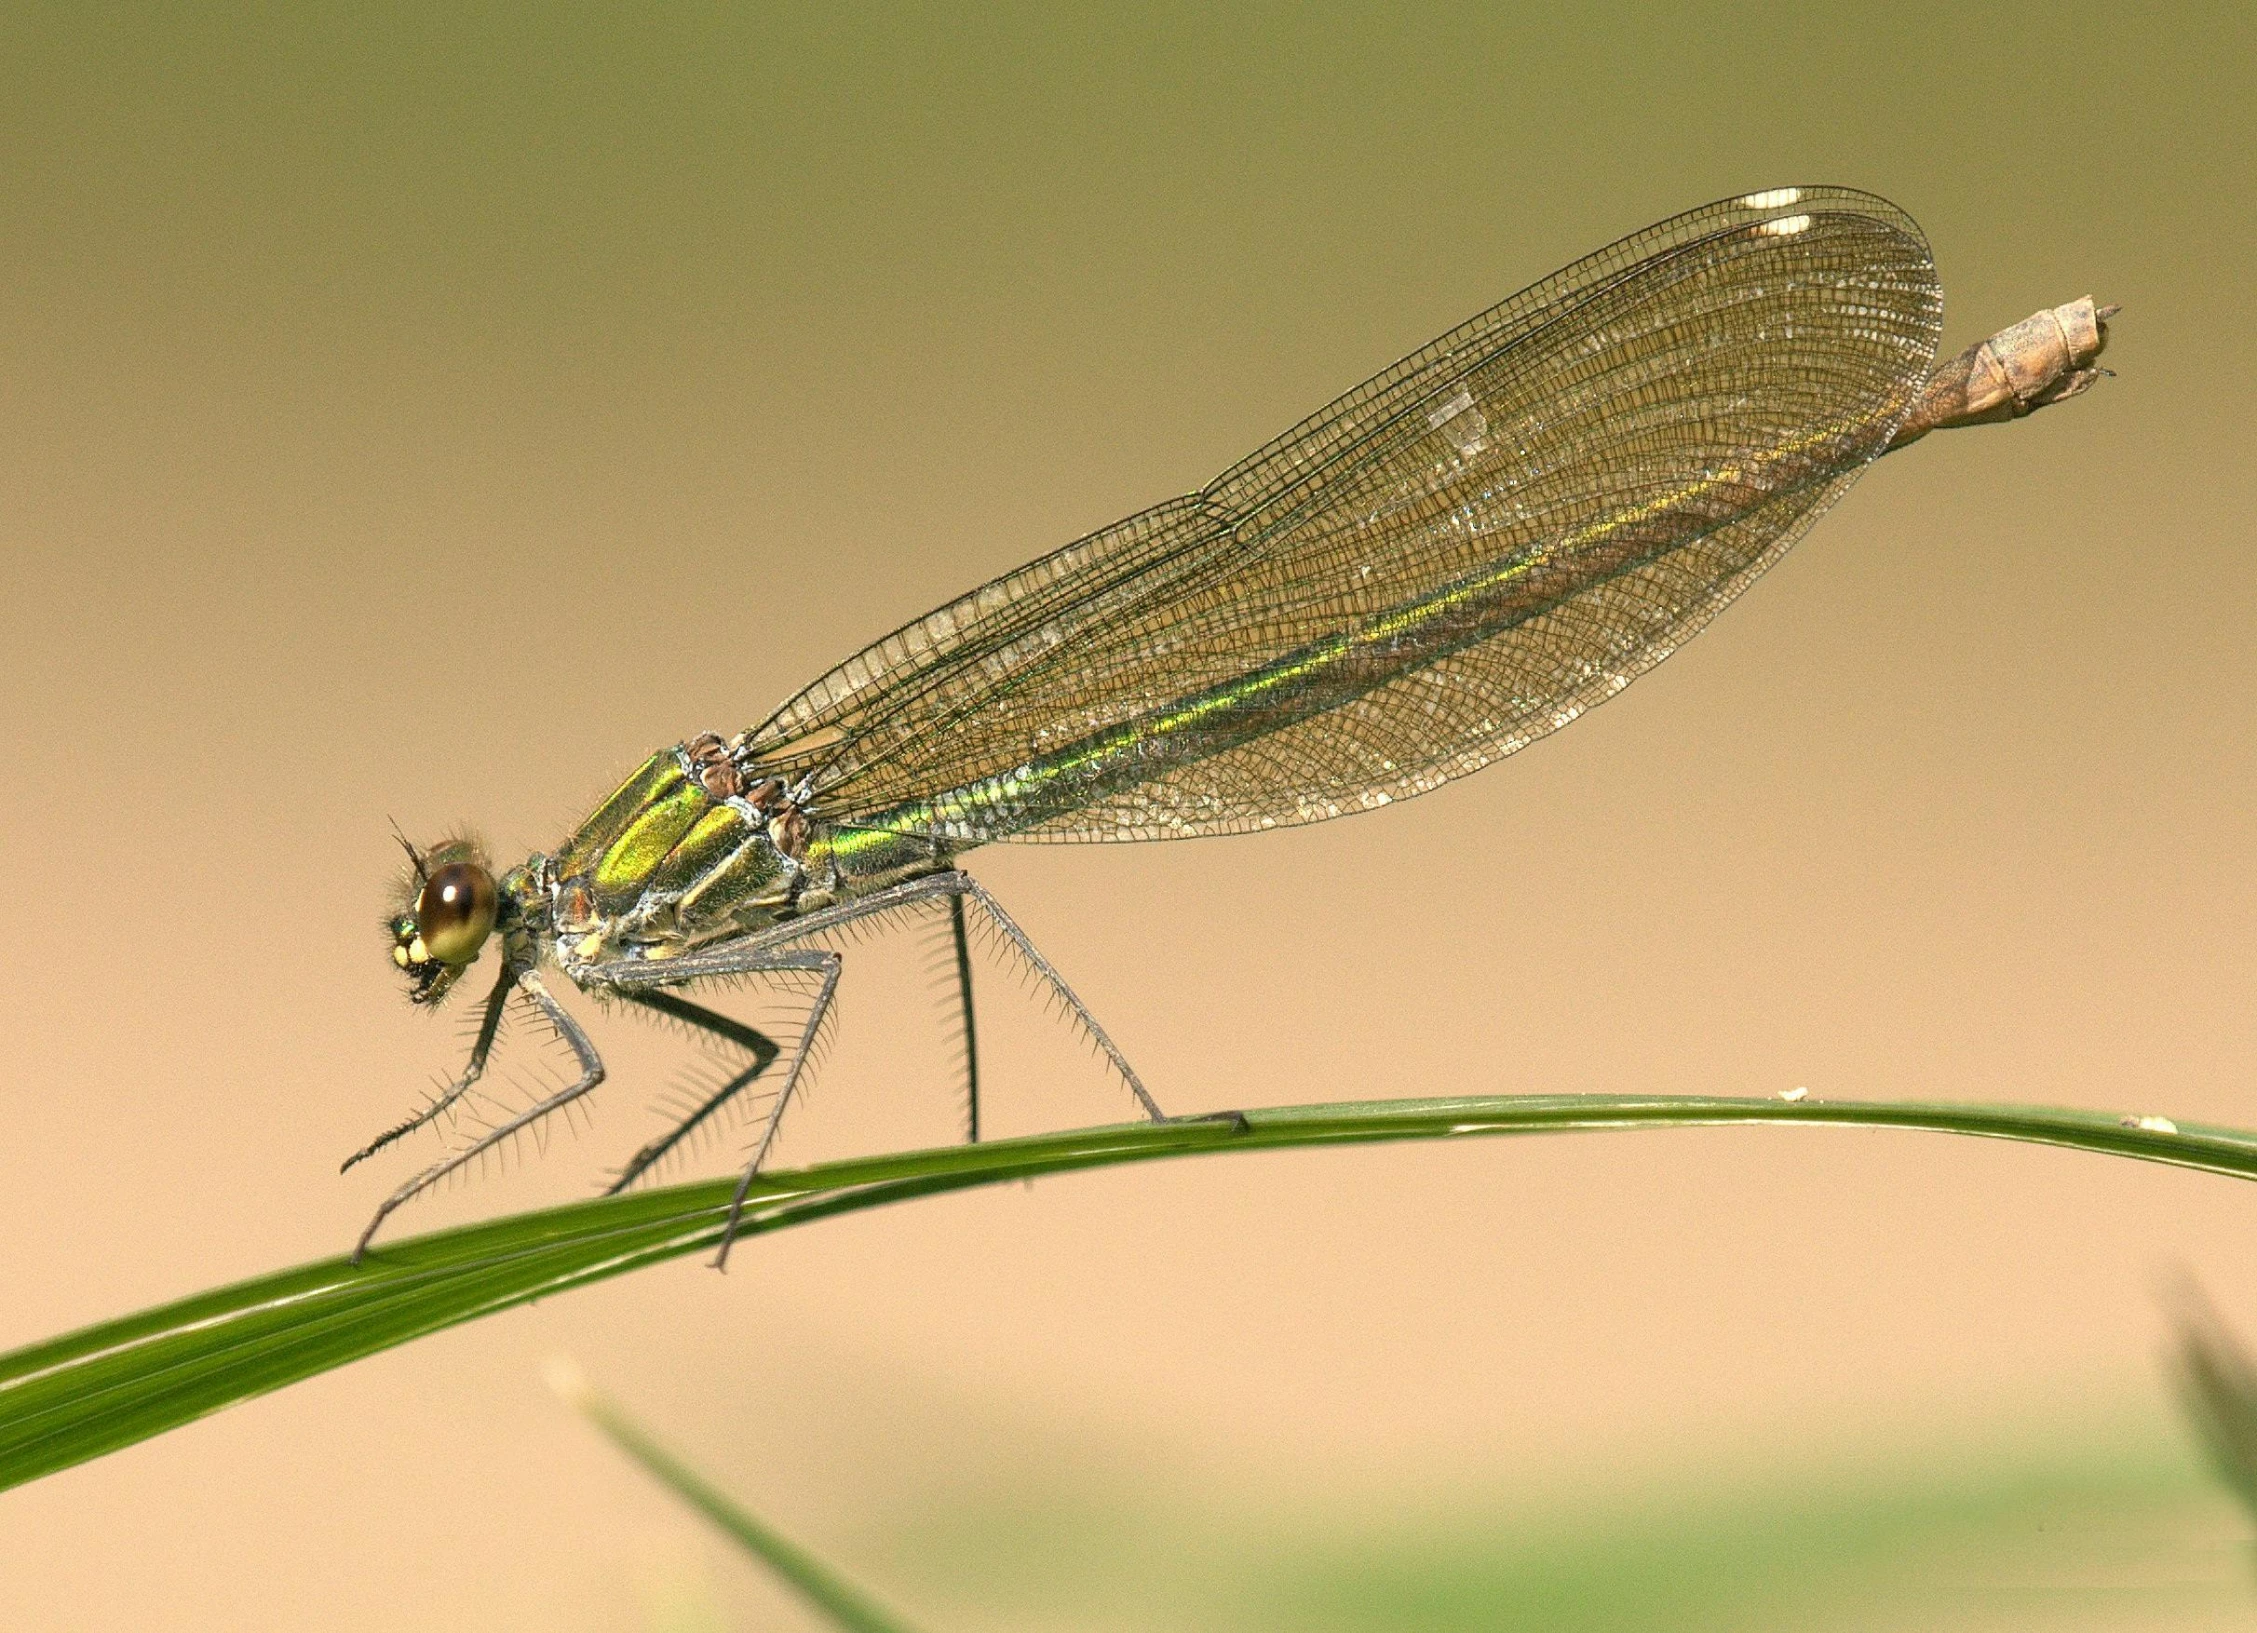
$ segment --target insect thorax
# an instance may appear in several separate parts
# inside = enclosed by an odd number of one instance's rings
[[[764,928],[806,910],[948,863],[948,855],[923,836],[838,830],[810,815],[779,780],[745,778],[720,737],[706,734],[656,752],[589,815],[550,860],[548,924],[558,962],[572,975],[623,959],[666,958],[698,946]]]

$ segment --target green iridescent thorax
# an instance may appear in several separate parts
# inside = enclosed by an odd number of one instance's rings
[[[546,914],[559,961],[577,977],[618,959],[667,958],[702,944],[745,933],[949,864],[951,857],[928,833],[841,828],[801,815],[780,792],[781,785],[716,771],[710,735],[656,752],[586,819],[552,858],[553,906]],[[752,787],[750,799],[728,790]]]
[[[660,956],[770,922],[793,903],[804,872],[778,850],[759,811],[740,799],[718,797],[702,784],[680,746],[655,753],[586,819],[553,858],[556,889],[553,926],[561,959],[569,965],[600,963],[619,956]]]

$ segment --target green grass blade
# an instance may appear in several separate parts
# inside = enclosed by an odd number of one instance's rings
[[[0,1490],[107,1453],[234,1403],[465,1320],[716,1245],[734,1182],[726,1179],[565,1205],[378,1246],[358,1268],[340,1257],[223,1288],[0,1356]],[[750,1193],[744,1228],[751,1235],[929,1194],[1162,1157],[1460,1136],[1763,1123],[1901,1128],[2010,1139],[2182,1166],[2245,1178],[2257,1177],[2257,1133],[2037,1107],[1666,1096],[1506,1096],[1345,1103],[1250,1111],[1242,1128],[1224,1120],[1116,1125],[1020,1139],[856,1159],[765,1175]]]
[[[2257,1514],[2257,1361],[2198,1290],[2190,1283],[2178,1291],[2176,1375],[2182,1409],[2218,1475],[2253,1514]]]
[[[583,1414],[621,1450],[677,1496],[698,1511],[848,1633],[911,1633],[911,1629],[801,1548],[774,1531],[666,1449],[606,1397],[595,1391],[571,1362],[553,1362],[549,1379],[559,1395]]]
[[[1151,1628],[1206,1633],[1924,1633],[1934,1630],[2218,1630],[2250,1624],[2247,1576],[2230,1550],[2241,1515],[2165,1417],[2138,1395],[2089,1399],[2063,1413],[2013,1414],[1986,1427],[1955,1412],[1922,1428],[1900,1419],[1882,1443],[1855,1432],[1798,1445],[1712,1445],[1694,1462],[1678,1448],[1612,1466],[1602,1483],[1440,1479],[1396,1489],[1156,1488],[1135,1464],[954,1460],[866,1510],[860,1530],[900,1591],[987,1628]]]

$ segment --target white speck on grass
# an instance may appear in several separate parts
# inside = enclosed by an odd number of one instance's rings
[[[2170,1118],[2156,1115],[2136,1116],[2127,1115],[2119,1119],[2120,1126],[2147,1132],[2174,1135],[2179,1132],[2177,1125]]]
[[[1801,1102],[1808,1097],[1809,1091],[1806,1086],[1799,1086],[1792,1089],[1780,1091],[1778,1095],[1779,1100],[1791,1103]]]

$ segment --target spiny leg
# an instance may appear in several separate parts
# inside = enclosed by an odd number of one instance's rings
[[[1089,1034],[1152,1121],[1169,1121],[1099,1022],[996,900],[967,873],[950,870],[916,878],[754,933],[669,960],[645,973],[630,966],[605,977],[614,986],[673,984],[710,975],[747,973],[765,967],[757,961],[761,956],[862,919],[940,898],[968,899],[975,903]]]
[[[977,903],[1016,950],[1070,1009],[1082,1027],[1112,1063],[1152,1122],[1168,1121],[1131,1066],[1090,1011],[989,892],[968,874],[953,872],[935,877],[953,882],[950,888],[959,903],[966,897]]]
[[[715,1264],[723,1268],[740,1226],[744,1205],[799,1082],[809,1050],[833,999],[843,962],[835,951],[789,950],[791,945],[859,920],[937,898],[973,901],[1082,1025],[1153,1121],[1169,1121],[1099,1022],[996,900],[967,874],[952,870],[911,880],[729,942],[717,944],[653,965],[626,964],[605,972],[605,983],[624,995],[635,987],[652,988],[706,978],[797,970],[819,972],[823,980],[752,1159],[733,1198]],[[1243,1124],[1240,1113],[1219,1114]]]
[[[633,1003],[706,1031],[746,1051],[752,1058],[751,1064],[731,1077],[663,1136],[645,1145],[635,1155],[605,1194],[620,1193],[701,1127],[772,1064],[781,1051],[764,1033],[664,990],[623,990],[619,995]]]
[[[969,943],[962,895],[949,896],[950,925],[956,972],[966,1077],[967,1143],[978,1143],[980,1138],[979,1073]]]
[[[582,1070],[575,1082],[496,1127],[461,1151],[433,1165],[398,1188],[379,1207],[354,1248],[350,1262],[360,1263],[378,1229],[392,1212],[468,1162],[556,1110],[580,1098],[604,1081],[604,1065],[582,1028],[552,996],[535,972],[527,970],[515,974],[515,984],[525,991],[574,1054]]]
[[[625,998],[653,992],[659,987],[697,979],[797,972],[816,974],[820,981],[786,1071],[741,1181],[732,1198],[714,1267],[725,1268],[750,1190],[773,1146],[780,1124],[801,1080],[806,1063],[834,997],[843,967],[843,958],[835,950],[778,948],[776,932],[767,931],[651,965],[626,962],[604,971],[604,983]],[[807,923],[828,915],[811,915]]]
[[[837,989],[844,962],[839,954],[825,949],[765,954],[769,961],[756,967],[770,970],[793,969],[820,971],[822,979],[785,1076],[767,1117],[753,1155],[733,1196],[713,1267],[723,1270],[738,1230],[749,1189],[769,1154],[785,1111],[799,1083],[804,1065]]]
[[[342,1162],[340,1174],[429,1123],[451,1109],[482,1076],[505,1012],[506,1000],[519,982],[518,972],[506,964],[488,999],[464,1070],[445,1091],[422,1110],[384,1133]]]
[[[1161,1123],[1227,1121],[1240,1133],[1250,1132],[1250,1125],[1243,1111],[1231,1110],[1172,1118],[1161,1111],[1123,1055],[1093,1015],[989,892],[967,874],[957,872],[940,877],[957,880],[953,904],[968,896],[980,904],[997,928],[1071,1009],[1078,1020],[1120,1074],[1152,1121]],[[969,988],[965,989],[967,1035],[970,1027]],[[961,907],[957,907],[956,922],[961,928]]]

